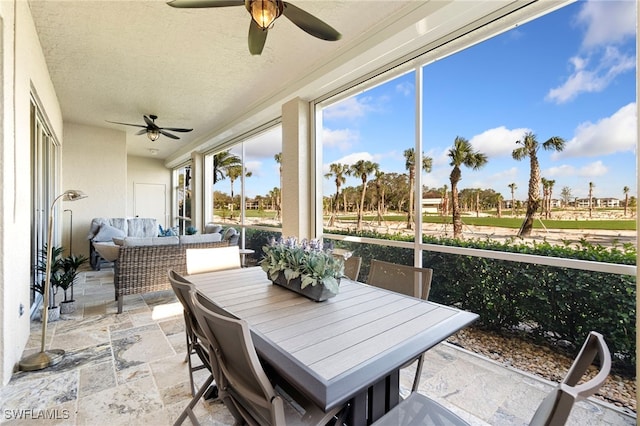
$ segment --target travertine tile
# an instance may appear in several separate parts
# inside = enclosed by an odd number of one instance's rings
[[[58,365],[39,371],[14,373],[10,383],[0,390],[2,409],[28,409],[38,415],[50,415],[51,419],[16,418],[3,414],[0,423],[8,425],[31,425],[39,423],[50,425],[127,425],[131,424],[172,425],[191,399],[188,370],[185,360],[186,348],[182,308],[170,291],[141,295],[124,296],[124,313],[116,315],[117,304],[114,300],[113,271],[107,268],[102,271],[84,271],[82,280],[76,284],[76,298],[84,309],[48,325],[46,344],[66,350],[65,358]],[[419,390],[456,413],[473,426],[517,426],[527,424],[540,402],[553,386],[531,375],[524,374],[450,345],[439,344],[427,352]],[[636,419],[589,400],[575,405],[567,426],[577,426],[601,424],[631,426]],[[200,401],[196,404],[195,413],[202,425],[234,425],[234,420],[222,402]],[[33,321],[26,353],[39,350],[42,324]],[[416,364],[401,371],[401,391],[403,396],[409,395]],[[198,389],[210,375],[207,369],[194,372],[194,380]],[[200,363],[198,356],[191,356],[195,365]]]

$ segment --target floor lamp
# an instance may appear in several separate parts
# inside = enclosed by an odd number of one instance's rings
[[[53,241],[53,222],[54,208],[57,202],[62,199],[65,201],[75,201],[88,196],[79,190],[67,190],[56,198],[51,205],[49,213],[48,226],[48,232],[46,262],[46,269],[44,282],[43,297],[42,332],[40,352],[24,357],[19,363],[20,370],[27,371],[39,370],[56,364],[61,361],[64,355],[64,350],[58,349],[52,349],[45,352],[45,344],[48,319],[48,311],[50,288],[50,273]]]

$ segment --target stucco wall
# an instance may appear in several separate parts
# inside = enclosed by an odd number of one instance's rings
[[[32,93],[37,97],[44,111],[46,120],[55,137],[60,139],[62,132],[61,110],[46,66],[27,2],[0,2],[1,38],[1,57],[0,78],[1,88],[0,144],[0,309],[2,321],[0,328],[0,381],[4,386],[10,379],[13,371],[20,359],[29,336],[30,272],[30,198],[30,97]],[[19,306],[24,306],[24,313],[20,315]]]
[[[88,198],[73,202],[63,202],[63,209],[71,209],[73,213],[73,253],[88,256],[89,252],[87,237],[91,220],[95,217],[125,217],[127,213],[127,169],[126,134],[122,131],[69,123],[65,123],[64,132],[62,169],[63,173],[62,184],[64,189],[79,189],[87,194]],[[61,236],[69,236],[69,230],[63,227]],[[68,220],[63,223],[68,227]]]

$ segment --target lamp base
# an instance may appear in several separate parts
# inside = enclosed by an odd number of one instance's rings
[[[56,349],[35,353],[25,357],[19,362],[19,369],[22,371],[31,371],[40,370],[59,363],[64,358],[64,350]]]

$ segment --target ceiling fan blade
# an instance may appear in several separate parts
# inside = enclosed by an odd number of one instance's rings
[[[161,129],[159,129],[159,131],[161,134],[173,139],[180,139],[180,138],[165,131]]]
[[[145,128],[141,130],[136,133],[135,135],[141,135],[146,134],[148,130]]]
[[[175,0],[167,2],[169,6],[177,8],[203,8],[216,7],[239,6],[244,6],[245,3],[244,0]]]
[[[257,23],[252,19],[251,19],[248,38],[248,42],[249,50],[252,55],[259,55],[261,54],[265,44],[267,36],[267,30],[261,29]]]
[[[143,115],[143,118],[145,122],[147,125],[146,127],[149,129],[158,129],[158,127],[151,118],[146,115]],[[158,118],[154,116],[154,120],[156,118]]]
[[[135,124],[131,124],[127,123],[117,122],[106,120],[104,121],[115,124],[126,125],[131,126],[145,128],[145,130],[147,126]]]
[[[282,13],[298,27],[311,35],[324,40],[331,41],[335,41],[341,39],[341,34],[333,28],[321,20],[301,9],[291,4],[292,3],[283,2],[284,6]]]
[[[193,130],[194,129],[178,128],[163,127],[159,129],[162,130],[168,130],[176,132],[189,132]]]

